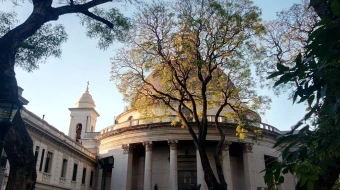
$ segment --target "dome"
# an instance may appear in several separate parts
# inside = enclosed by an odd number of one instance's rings
[[[79,108],[95,108],[95,103],[92,98],[92,97],[89,92],[88,85],[85,92],[83,95],[82,95],[76,103],[76,107]]]
[[[141,88],[136,94],[134,98],[133,97],[132,107],[141,107],[142,110],[147,105],[147,101],[142,99],[145,92],[149,93],[153,93],[153,88],[166,93],[171,93],[175,90],[173,85],[167,85],[166,80],[163,80],[166,74],[162,69],[164,68],[160,66],[160,69],[156,69],[151,72],[145,79],[146,83],[143,83]],[[216,87],[226,89],[236,89],[235,84],[231,80],[228,75],[226,75],[222,69],[217,68],[213,74],[213,78],[210,82],[207,92],[207,97],[209,104],[214,105],[218,101],[223,101],[223,93],[218,93],[214,94],[209,92],[209,89],[215,90]],[[134,119],[138,119],[140,117],[145,117],[137,110],[129,109],[119,115],[116,119],[117,123],[126,122],[128,117],[132,115]],[[261,118],[258,113],[252,111],[246,103],[241,103],[239,106],[248,119],[256,119],[257,121],[261,121]],[[200,93],[200,82],[196,82],[200,79],[193,80],[189,79],[187,85],[196,87],[187,89],[191,92],[189,93],[195,94]],[[232,104],[236,104],[241,97],[239,97],[238,89],[229,95],[230,96],[228,102]],[[219,116],[226,117],[230,113],[234,112],[232,108],[225,106]],[[213,117],[218,112],[218,108],[217,104],[216,107],[208,107],[207,114]],[[163,114],[164,107],[160,108],[160,110],[156,109],[157,105],[156,103],[154,108],[158,111],[154,111],[154,115],[151,117],[158,116]],[[165,112],[169,112],[174,115],[177,115],[165,107]],[[191,74],[192,78],[197,77],[194,72]],[[151,114],[150,108],[147,108],[147,112]],[[176,101],[172,101],[172,105],[176,103]],[[174,94],[175,98],[178,94]],[[198,101],[195,106],[201,106],[197,105]],[[153,87],[151,87],[148,85],[152,85]]]

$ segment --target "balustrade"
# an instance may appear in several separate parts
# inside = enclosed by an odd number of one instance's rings
[[[71,188],[76,188],[77,182],[75,181],[71,181]]]
[[[44,173],[43,171],[43,180],[44,182],[48,182],[49,183],[51,178],[51,174],[47,173]]]
[[[114,130],[117,129],[134,126],[156,123],[166,123],[171,122],[177,117],[174,115],[170,115],[169,117],[160,119],[154,122],[149,120],[143,119],[136,119],[123,122],[116,124],[113,126],[112,126],[105,128],[98,133],[99,134],[104,134]],[[281,131],[274,127],[270,125],[264,123],[258,122],[254,122],[253,125],[255,125],[255,126],[265,130],[274,132],[279,133],[281,133]],[[229,123],[226,117],[221,116],[219,117],[218,118],[218,122],[223,123]],[[207,118],[208,122],[215,122],[215,116],[213,115],[208,115]]]
[[[60,177],[59,182],[60,185],[64,186],[66,182],[66,178]]]

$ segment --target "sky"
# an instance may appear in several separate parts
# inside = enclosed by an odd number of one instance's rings
[[[108,49],[104,51],[97,49],[97,40],[86,38],[85,29],[80,23],[78,18],[74,15],[64,15],[56,22],[64,25],[68,34],[68,41],[62,45],[62,54],[60,58],[51,58],[47,59],[46,63],[41,65],[39,69],[29,73],[19,68],[15,70],[18,83],[24,90],[23,95],[29,102],[26,108],[32,112],[39,116],[45,115],[45,120],[50,124],[66,134],[67,134],[70,122],[70,112],[67,108],[74,108],[76,102],[86,90],[87,82],[89,80],[89,91],[95,101],[96,107],[96,111],[101,115],[97,120],[96,132],[114,123],[114,117],[119,115],[127,104],[123,102],[123,97],[118,91],[113,81],[110,81],[110,77],[111,63],[110,59],[114,56],[116,50],[124,46],[123,44],[115,43]],[[268,90],[261,90],[262,94],[269,95],[272,99],[271,109],[266,112],[262,117],[262,121],[276,127],[281,130],[289,130],[292,125],[302,118],[305,112],[305,105],[293,105],[291,100],[288,100],[288,95],[284,94],[278,97]],[[275,19],[276,12],[288,8],[294,3],[300,2],[297,0],[255,0],[254,3],[262,9],[262,19],[269,20]],[[15,8],[11,3],[0,3],[0,11],[17,11],[19,23],[25,20],[32,11],[32,5],[26,1],[26,2]],[[126,16],[131,16],[133,8],[129,7],[120,7]]]

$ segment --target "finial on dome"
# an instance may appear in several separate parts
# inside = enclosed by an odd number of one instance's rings
[[[89,87],[88,89],[89,85],[89,81],[88,80],[87,85],[86,92],[89,92]]]

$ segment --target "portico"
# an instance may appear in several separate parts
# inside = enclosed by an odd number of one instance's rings
[[[169,139],[165,141],[146,141],[138,143],[126,144],[121,145],[120,154],[112,154],[115,159],[110,181],[110,187],[107,186],[105,189],[116,189],[129,190],[134,189],[139,190],[153,190],[156,185],[159,190],[173,190],[190,189],[191,184],[202,184],[201,190],[208,190],[204,178],[204,174],[199,155],[192,142],[188,140]],[[228,141],[225,141],[223,145],[221,162],[226,181],[228,185],[228,189],[257,189],[258,185],[257,180],[257,176],[260,172],[255,166],[257,161],[252,151],[253,144]],[[216,174],[215,164],[213,158],[213,153],[215,149],[216,142],[209,140],[207,151],[209,160],[213,170]],[[234,181],[244,181],[241,183],[233,184]],[[117,149],[114,153],[119,152]]]

